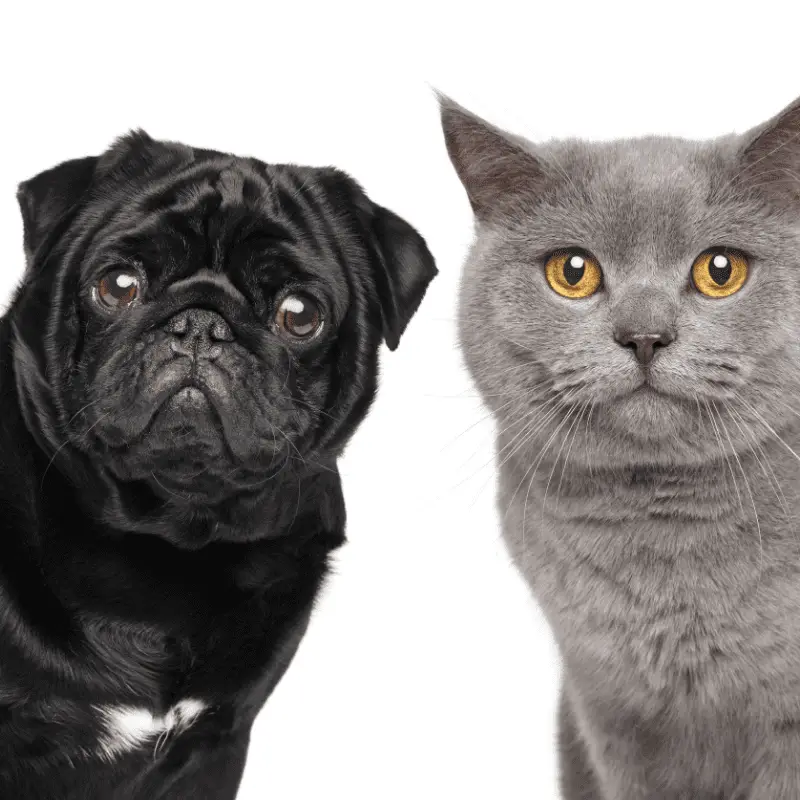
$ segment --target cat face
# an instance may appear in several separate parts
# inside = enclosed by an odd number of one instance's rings
[[[793,399],[800,394],[800,101],[752,133],[704,143],[657,137],[597,144],[569,140],[536,146],[498,130],[445,99],[441,112],[448,150],[476,213],[477,233],[463,279],[460,320],[461,338],[471,372],[502,425],[508,426],[518,441],[539,451],[547,443],[571,442],[572,458],[596,464],[699,463],[724,452],[754,446],[793,415]]]

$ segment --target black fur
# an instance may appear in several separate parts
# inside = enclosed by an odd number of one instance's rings
[[[253,719],[290,662],[302,637],[331,552],[344,541],[345,510],[335,461],[374,398],[379,342],[394,348],[436,271],[424,241],[406,222],[370,201],[355,182],[338,170],[276,165],[160,141],[139,132],[123,137],[103,156],[67,162],[24,183],[18,191],[25,229],[26,272],[0,330],[0,797],[18,800],[77,798],[172,800],[236,797]],[[189,696],[209,706],[185,732],[112,758],[99,756],[103,706],[136,706],[160,715]],[[189,307],[209,312],[232,330],[214,364],[179,351],[167,322]],[[323,332],[310,342],[285,342],[272,324],[282,293],[300,288],[315,296],[323,310]],[[103,270],[119,263],[141,271],[145,301],[113,315],[99,310],[91,292]],[[198,387],[206,400],[190,403],[188,387]]]

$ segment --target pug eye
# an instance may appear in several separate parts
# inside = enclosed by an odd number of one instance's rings
[[[699,292],[708,297],[719,298],[730,296],[740,290],[748,275],[748,260],[744,254],[727,249],[716,248],[707,251],[698,256],[692,267],[692,278],[695,286]]]
[[[105,273],[96,283],[93,294],[98,305],[107,310],[122,310],[129,307],[140,299],[142,291],[141,280],[138,273],[128,268],[115,268]]]
[[[286,337],[297,340],[307,340],[318,334],[322,327],[322,316],[319,306],[315,300],[304,294],[290,294],[283,299],[279,307],[275,321],[279,331]]]
[[[586,298],[594,294],[600,287],[602,280],[602,272],[596,259],[590,255],[578,250],[562,250],[550,255],[545,265],[545,274],[550,287],[561,296],[575,299]]]

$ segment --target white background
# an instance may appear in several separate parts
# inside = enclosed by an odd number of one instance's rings
[[[350,535],[296,659],[256,724],[240,800],[444,798],[555,799],[554,712],[558,681],[557,657],[546,626],[503,551],[493,499],[492,429],[459,361],[453,324],[460,266],[473,230],[468,204],[446,157],[431,87],[438,87],[484,116],[533,138],[629,136],[654,132],[697,137],[744,129],[774,114],[800,93],[799,13],[787,3],[547,3],[308,4],[164,3],[36,4],[4,11],[0,26],[0,104],[0,293],[6,297],[22,273],[21,227],[14,197],[16,183],[62,160],[102,151],[118,134],[139,125],[155,136],[272,160],[337,165],[357,176],[374,199],[408,218],[428,240],[442,270],[397,352],[385,353],[380,398],[342,461]]]

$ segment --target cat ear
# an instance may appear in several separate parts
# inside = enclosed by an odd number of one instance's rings
[[[800,97],[769,121],[745,134],[741,157],[742,167],[739,173],[739,179],[770,194],[775,200],[794,206],[800,206]]]
[[[521,196],[536,191],[546,179],[545,171],[540,161],[525,146],[522,141],[473,114],[446,96],[439,94],[442,125],[446,146],[452,163],[466,191],[476,217],[484,221],[498,213],[507,214]]]
[[[88,157],[64,162],[21,183],[18,188],[17,197],[23,221],[24,248],[28,265],[32,264],[35,254],[42,244],[59,226],[59,222],[66,217],[77,204],[92,183],[98,158]]]

